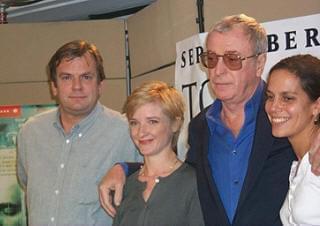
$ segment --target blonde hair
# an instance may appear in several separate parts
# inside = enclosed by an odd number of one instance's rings
[[[184,120],[185,103],[183,97],[180,92],[173,87],[168,86],[165,82],[159,81],[151,81],[143,83],[140,87],[135,89],[132,93],[127,99],[124,106],[123,111],[126,115],[129,121],[133,116],[133,115],[138,108],[145,104],[150,103],[159,103],[162,109],[164,114],[170,119],[171,123],[178,123],[178,130],[174,134],[172,144],[173,149],[175,150],[180,130]]]

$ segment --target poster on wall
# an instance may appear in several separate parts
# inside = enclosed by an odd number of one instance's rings
[[[180,135],[178,143],[178,154],[183,159],[188,149],[187,142],[187,126],[190,120],[195,116],[203,109],[214,101],[214,97],[208,85],[206,70],[201,64],[200,59],[200,55],[205,49],[205,40],[207,33],[201,33],[176,43],[175,85],[183,94],[187,105],[187,110],[185,114],[185,122]],[[289,56],[297,54],[304,54],[308,53],[320,58],[320,14],[306,16],[261,23],[266,30],[268,39],[268,47],[267,60],[262,77],[266,79],[271,66],[283,58]]]
[[[16,105],[17,106],[0,106],[0,225],[21,226],[26,226],[26,211],[24,201],[24,194],[18,183],[16,175],[16,137],[20,127],[29,117],[46,110],[55,107],[55,105],[24,105],[20,106]]]

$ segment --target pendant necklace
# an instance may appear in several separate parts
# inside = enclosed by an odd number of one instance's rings
[[[169,166],[169,170],[163,172],[159,175],[157,175],[149,176],[145,174],[145,165],[142,165],[139,173],[139,176],[150,178],[154,178],[153,179],[155,183],[159,183],[160,181],[161,174],[162,175],[168,175],[172,173],[175,168],[175,167],[179,161],[179,160],[177,157],[174,162],[173,162],[171,166]]]

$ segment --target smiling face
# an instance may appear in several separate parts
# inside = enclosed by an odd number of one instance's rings
[[[96,104],[98,100],[100,95],[102,82],[99,82],[98,79],[95,62],[92,56],[88,52],[81,57],[77,57],[71,60],[63,59],[56,69],[57,79],[56,85],[51,81],[52,94],[59,100],[61,114],[81,119],[88,115],[92,110]]]
[[[137,108],[129,120],[130,130],[130,134],[132,139],[142,155],[147,156],[157,155],[159,153],[165,151],[172,151],[172,141],[174,133],[177,131],[172,122],[166,114],[164,114],[163,110],[160,104],[155,102],[146,103]]]
[[[310,138],[311,135],[314,128],[314,124],[313,122],[318,110],[317,102],[312,102],[304,90],[302,89],[299,78],[295,75],[284,69],[279,69],[272,72],[269,77],[267,89],[267,99],[265,108],[272,126],[272,134],[277,137],[288,137],[290,141],[297,139],[301,140]]]
[[[208,69],[210,83],[213,91],[216,97],[226,103],[236,104],[246,102],[253,94],[258,85],[265,61],[265,55],[259,55],[258,57],[254,57],[242,61],[242,68],[239,70],[230,70],[224,63],[222,58],[219,58],[216,68]],[[255,54],[254,49],[250,41],[249,36],[245,34],[240,26],[236,26],[229,31],[221,33],[214,31],[209,34],[207,40],[207,50],[215,53],[219,55],[232,52],[238,54],[242,57],[247,57]]]

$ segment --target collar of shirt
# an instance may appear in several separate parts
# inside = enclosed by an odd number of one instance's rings
[[[261,80],[254,94],[251,98],[245,105],[245,121],[244,125],[241,130],[246,128],[246,125],[255,121],[256,119],[257,113],[260,106],[262,95],[264,90],[265,82]],[[217,99],[216,99],[210,107],[206,113],[206,118],[208,123],[209,129],[211,134],[214,134],[214,132],[222,132],[220,131],[215,131],[217,128],[218,130],[217,126],[222,127],[226,129],[226,128],[220,117],[222,106],[221,100]]]
[[[72,128],[70,135],[77,133],[81,134],[81,136],[91,127],[96,120],[95,120],[98,116],[103,110],[103,106],[98,102],[89,115],[88,115]],[[65,134],[60,119],[60,112],[58,109],[55,120],[53,123],[53,126],[57,128],[59,130],[63,132],[64,136],[69,136]]]

